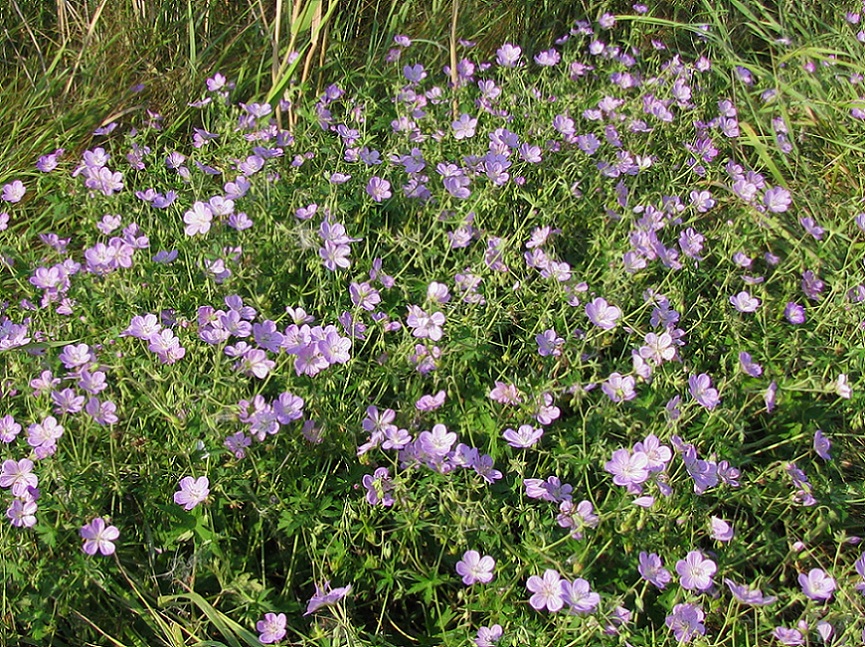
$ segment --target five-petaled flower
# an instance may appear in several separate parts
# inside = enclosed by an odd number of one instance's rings
[[[196,479],[188,476],[181,479],[179,485],[180,489],[174,493],[174,502],[179,505],[183,506],[185,510],[190,511],[205,500],[209,494],[209,479],[203,476]]]
[[[530,604],[534,609],[539,611],[545,608],[551,612],[557,612],[564,606],[564,594],[563,581],[559,573],[552,569],[547,569],[542,577],[535,575],[531,576],[527,582],[527,589],[533,593],[529,601]]]
[[[706,591],[713,585],[712,577],[715,573],[717,569],[716,564],[710,559],[706,558],[698,551],[690,551],[684,559],[680,560],[676,563],[676,570],[680,577],[680,584],[685,589],[691,590]]]
[[[263,644],[269,644],[279,642],[286,634],[286,625],[287,619],[284,613],[277,614],[271,613],[266,613],[263,619],[256,624],[256,628],[259,633],[259,641]]]
[[[617,307],[608,303],[605,299],[598,297],[586,305],[585,310],[587,316],[594,325],[604,330],[610,330],[614,328],[618,319],[622,316],[621,310]]]
[[[93,519],[90,523],[81,527],[80,534],[84,541],[82,547],[83,551],[89,555],[95,555],[97,551],[106,556],[113,554],[115,550],[114,540],[118,539],[120,532],[114,525],[108,525],[100,516]]]
[[[495,565],[495,561],[493,557],[487,555],[482,557],[478,551],[473,550],[469,550],[464,553],[462,558],[456,565],[456,570],[458,574],[462,576],[462,580],[465,585],[470,586],[476,583],[487,584],[493,579],[493,570]]]
[[[798,581],[805,595],[813,600],[820,601],[830,600],[836,588],[835,580],[820,569],[815,568],[806,573],[800,573],[798,577]]]

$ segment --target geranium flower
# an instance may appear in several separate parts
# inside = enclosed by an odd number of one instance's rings
[[[114,540],[118,539],[119,535],[119,531],[114,525],[107,525],[102,518],[98,517],[93,519],[90,523],[81,527],[80,534],[84,540],[82,550],[89,555],[95,555],[97,551],[106,556],[113,554],[115,550]]]
[[[469,550],[464,553],[462,558],[456,565],[456,570],[458,574],[462,576],[462,580],[465,585],[470,586],[476,583],[486,584],[492,581],[495,561],[491,556],[481,556],[479,552],[474,550]]]
[[[535,575],[530,577],[527,582],[527,587],[528,591],[533,593],[529,601],[530,605],[536,610],[540,611],[546,608],[549,612],[558,612],[564,605],[564,597],[563,580],[558,572],[552,569],[547,569],[542,577]]]
[[[257,622],[256,628],[259,633],[259,641],[263,644],[269,644],[278,642],[284,638],[286,634],[286,625],[287,619],[285,614],[266,613],[263,619]]]
[[[805,595],[813,600],[820,601],[830,600],[836,588],[835,580],[820,569],[815,568],[810,570],[807,574],[800,573],[798,577],[798,581]]]
[[[179,491],[174,493],[174,502],[179,505],[183,506],[185,510],[190,511],[199,504],[206,500],[209,494],[209,479],[204,476],[194,480],[190,475],[181,479],[179,483]]]
[[[698,551],[692,551],[687,554],[685,559],[679,560],[676,564],[676,570],[680,577],[680,583],[683,588],[690,590],[707,591],[713,584],[712,577],[717,569],[716,564],[710,559],[706,558]]]
[[[608,303],[605,299],[598,297],[585,306],[585,311],[587,316],[594,325],[604,330],[612,330],[616,325],[617,320],[621,317],[622,313],[619,308]]]

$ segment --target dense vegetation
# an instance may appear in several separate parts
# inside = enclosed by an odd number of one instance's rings
[[[862,190],[865,46],[856,11],[834,15],[734,3],[660,13],[647,6],[582,8],[577,19],[556,8],[484,27],[474,7],[390,5],[387,22],[310,3],[291,20],[260,5],[207,30],[190,2],[188,15],[159,14],[178,34],[185,24],[184,69],[174,86],[146,78],[106,109],[107,86],[87,82],[128,34],[109,39],[101,2],[89,16],[89,41],[45,46],[38,36],[60,26],[21,11],[18,76],[9,75],[0,221],[0,475],[7,520],[0,528],[0,641],[28,644],[305,645],[862,644],[865,588],[862,385],[865,221]],[[273,39],[251,64],[250,30]],[[559,25],[546,42],[525,26]],[[166,62],[157,42],[140,59]]]

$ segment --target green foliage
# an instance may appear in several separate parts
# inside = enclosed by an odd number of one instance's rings
[[[568,7],[568,2],[460,4],[461,34],[479,46],[457,46],[500,91],[486,109],[477,82],[447,88],[447,42],[451,4],[405,0],[403,3],[310,4],[289,30],[295,36],[313,29],[313,10],[322,10],[319,72],[302,80],[304,59],[279,67],[290,48],[277,38],[270,6],[234,3],[104,3],[63,19],[35,3],[22,9],[5,51],[22,63],[0,94],[10,98],[1,153],[9,180],[25,182],[23,201],[8,204],[9,228],[0,232],[2,344],[11,324],[27,324],[27,342],[0,347],[0,416],[12,415],[25,429],[3,448],[3,460],[21,460],[30,450],[27,427],[55,415],[65,429],[54,455],[35,462],[41,495],[32,529],[0,524],[0,641],[32,644],[259,645],[254,628],[266,612],[287,614],[286,644],[394,646],[407,644],[465,645],[481,626],[504,626],[502,645],[676,644],[664,621],[678,603],[701,604],[709,645],[766,644],[777,625],[833,623],[837,635],[854,644],[863,633],[856,546],[863,520],[861,121],[849,116],[858,103],[864,56],[852,26],[816,7],[807,12],[736,0],[726,4],[679,3],[664,12],[621,15],[615,28],[600,29],[596,7]],[[310,375],[296,369],[295,354],[271,351],[263,376],[233,357],[241,336],[207,344],[207,308],[226,310],[231,295],[286,333],[298,306],[351,342],[350,359]],[[202,235],[183,234],[186,214],[196,202],[224,195],[256,145],[275,147],[268,117],[251,120],[238,101],[278,101],[292,86],[291,133],[235,205],[254,225],[242,231],[228,226],[226,216]],[[702,458],[742,470],[739,485],[721,482],[698,493],[679,446],[667,469],[641,491],[656,500],[648,508],[603,469],[615,451],[656,435],[670,447],[676,435]],[[108,380],[99,398],[117,403],[119,421],[101,425],[92,413],[59,413],[56,398],[30,383],[46,371],[84,394],[59,355],[66,347],[87,343]],[[441,424],[503,473],[500,480],[459,455],[433,462],[371,442],[363,427],[368,406],[393,410],[395,423],[416,438]],[[81,262],[112,237],[96,227],[107,213],[147,235],[128,265],[69,274],[70,315],[32,281],[36,269]],[[528,579],[552,569],[570,581],[584,577],[602,597],[592,614],[537,612],[529,603]],[[683,590],[677,577],[663,591],[643,580],[636,570],[641,551],[660,554],[668,570],[693,549],[717,563],[713,594]],[[648,259],[646,267],[630,272],[622,260],[636,234],[657,213],[659,249],[677,249],[679,233],[691,227],[706,237],[700,258]],[[592,19],[597,35],[575,32],[558,45],[559,65],[479,68],[506,39],[524,46],[524,60],[569,30],[576,16]],[[303,417],[261,431],[241,457],[225,442],[234,433],[256,434],[247,418],[260,405],[291,392],[304,400]],[[659,294],[681,318],[669,327],[683,329],[674,357],[641,378],[632,358],[650,334],[664,331]],[[570,534],[558,503],[529,496],[526,480],[557,477],[600,518]],[[723,163],[729,158],[794,196],[790,210],[772,210],[738,196]],[[540,164],[510,152],[507,182],[493,183],[478,162],[500,127],[519,135],[520,143],[539,145]],[[186,355],[168,363],[127,331],[133,317],[154,313],[178,337]],[[85,149],[104,145],[125,189],[107,196],[73,176]],[[325,268],[319,251],[321,222],[344,224],[352,265],[336,271]],[[116,554],[83,553],[80,528],[99,516],[120,530]],[[490,584],[464,585],[456,566],[469,549],[496,558]],[[420,149],[431,200],[407,196],[409,178],[392,158]],[[566,263],[569,279],[526,265],[527,242],[544,226],[552,230],[542,247],[549,258]],[[798,576],[815,567],[833,575],[839,587],[827,604],[805,597]],[[210,496],[188,512],[172,500],[181,478],[208,476]],[[723,578],[760,587],[779,598],[774,607],[747,607],[731,596]],[[411,334],[410,305],[445,315],[440,341]],[[219,70],[238,82],[228,99],[209,91],[210,103],[194,109],[204,77]],[[555,127],[563,114],[577,121],[577,133],[596,133],[601,149],[587,156]],[[621,318],[610,331],[591,324],[585,305],[600,296],[621,309]],[[444,188],[437,163],[469,168],[471,195],[461,198]],[[619,97],[616,139],[585,112],[609,96]],[[704,407],[689,394],[689,377],[708,374],[722,402]],[[381,291],[375,317],[350,298],[349,284],[369,281]],[[602,391],[616,372],[636,379],[636,398],[616,403]],[[546,430],[537,445],[516,449],[502,437],[525,423]],[[163,79],[144,94],[119,92],[101,79],[114,67],[124,90],[142,76]],[[719,100],[730,99],[738,109],[738,136],[718,132]],[[305,615],[320,586],[353,587],[346,597]],[[32,171],[34,159],[60,145],[68,148],[52,174]],[[694,172],[693,145],[710,131],[717,154]],[[805,506],[792,478],[794,464],[806,472],[817,504]],[[457,140],[453,110],[479,119],[478,134]],[[134,192],[177,191],[177,201],[163,210],[149,205]],[[643,168],[610,177],[620,149],[644,160]],[[646,110],[647,94],[665,98],[675,114],[668,124]],[[745,289],[762,303],[754,313],[737,312],[728,299]],[[365,188],[371,176],[387,179],[394,195],[374,202]],[[819,297],[807,299],[801,286],[810,269],[827,284]],[[813,449],[815,430],[832,438],[832,460],[824,462]],[[595,37],[636,60],[586,53]],[[710,190],[718,204],[705,211],[688,202],[690,191]],[[788,301],[806,305],[806,322],[794,326],[783,317]],[[711,518],[729,521],[735,536],[727,543],[712,537]],[[426,296],[432,282],[448,285],[452,299],[437,305]],[[402,66],[421,63],[429,76],[410,88]],[[188,178],[163,162],[175,150],[187,155]],[[445,393],[445,404],[431,412],[415,405],[422,396]],[[379,151],[383,163],[366,166],[346,149]],[[557,354],[540,354],[538,336],[561,336]],[[516,390],[511,405],[489,395],[499,381]],[[634,73],[642,90],[610,83],[610,74]],[[407,32],[415,42],[394,59],[392,36]],[[164,129],[156,129],[142,110],[165,105]],[[217,136],[202,146],[189,147],[193,125]],[[745,351],[762,365],[762,374],[749,376],[739,360]],[[424,137],[411,138],[390,124],[412,119]],[[676,103],[669,88],[683,79],[693,94]],[[810,216],[826,230],[819,241],[798,220]],[[357,130],[352,144],[319,122]],[[177,260],[163,265],[152,256],[159,250],[177,249]],[[435,370],[418,371],[422,353],[435,354]],[[118,121],[120,128],[97,139],[94,127]],[[40,234],[71,238],[66,247],[46,244]],[[839,374],[850,379],[852,397],[840,397]],[[559,414],[541,423],[546,395]],[[778,387],[776,408],[765,400],[770,382]],[[704,53],[712,69],[698,73],[693,64]],[[320,93],[336,77],[344,94]],[[137,147],[143,169],[123,159]],[[329,181],[335,172],[353,176],[345,185]],[[390,478],[367,487],[378,467]],[[749,268],[733,261],[738,251],[751,260]],[[464,248],[450,241],[469,230]]]

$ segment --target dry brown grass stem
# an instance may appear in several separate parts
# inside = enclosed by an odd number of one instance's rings
[[[64,88],[64,96],[68,95],[77,72],[81,64],[84,54],[90,43],[95,32],[96,27],[108,0],[102,0],[90,20],[87,29],[84,41],[78,52],[75,63],[69,74],[67,81]]]

